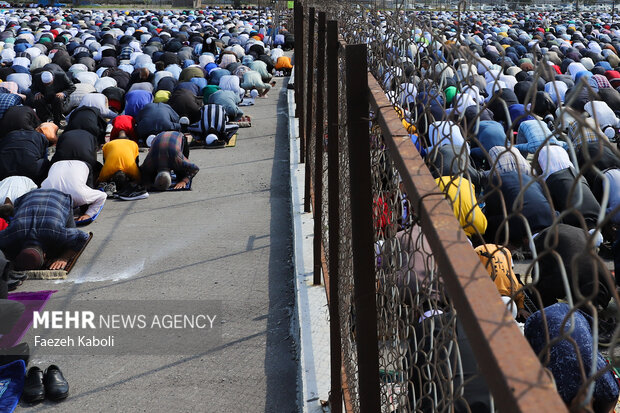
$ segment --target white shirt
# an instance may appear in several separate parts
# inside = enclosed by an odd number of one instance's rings
[[[91,93],[84,95],[80,102],[78,107],[86,106],[96,108],[98,109],[102,117],[107,118],[112,118],[117,117],[115,113],[109,109],[109,106],[107,97],[101,93]]]
[[[172,74],[173,77],[178,80],[180,76],[180,74],[182,70],[180,66],[176,64],[172,64],[167,66],[166,67],[164,70]]]
[[[570,74],[573,80],[575,80],[576,76],[576,74],[582,71],[587,71],[587,69],[581,63],[577,62],[571,62],[568,67],[568,71]]]
[[[588,46],[589,50],[594,52],[595,53],[601,53],[602,50],[599,44],[593,41],[591,42],[590,42]]]
[[[78,83],[86,83],[90,84],[94,86],[97,81],[99,78],[96,73],[92,72],[81,72],[76,74],[75,73],[74,78],[80,82]]]
[[[30,178],[22,176],[10,176],[0,181],[0,203],[4,202],[7,197],[13,202],[18,198],[27,193],[37,188],[37,186]]]
[[[504,82],[504,83],[508,89],[514,90],[514,88],[517,83],[515,76],[512,76],[500,74],[499,79],[499,81]]]
[[[436,146],[453,145],[454,147],[458,147],[466,145],[459,126],[453,122],[449,121],[439,121],[431,124],[429,128],[429,134],[431,146],[427,149],[429,153]],[[469,154],[469,146],[467,146],[467,151]]]
[[[414,102],[417,94],[417,89],[413,83],[402,83],[398,89],[399,95],[399,102],[401,106],[406,106],[410,103]]]
[[[14,57],[13,64],[15,66],[21,66],[27,68],[31,67],[30,66],[30,59],[29,59],[26,57],[16,57],[15,59]]]
[[[108,77],[103,77],[99,79],[98,79],[95,84],[94,86],[98,93],[102,93],[102,91],[109,87],[115,87],[117,86],[117,82],[114,78]]]
[[[48,189],[55,189],[71,196],[73,200],[73,207],[85,205],[90,205],[84,214],[93,217],[100,211],[104,204],[107,197],[106,193],[91,188],[86,185],[89,172],[88,166],[85,162],[74,160],[56,162],[50,168],[48,176],[41,184],[41,188]]]
[[[282,56],[284,56],[284,54],[283,50],[279,48],[276,48],[271,51],[271,56],[272,60],[277,61],[278,58]]]
[[[241,97],[245,94],[245,90],[240,87],[240,80],[238,76],[232,75],[225,75],[220,78],[219,87],[223,90],[228,90],[232,91],[237,94]]]
[[[590,101],[585,104],[584,108],[593,119],[597,122],[601,129],[611,126],[616,127],[619,122],[615,115],[613,111],[606,102],[600,101]]]
[[[552,81],[545,84],[544,91],[548,92],[555,104],[564,103],[565,95],[569,87],[564,82],[560,81]]]
[[[494,80],[486,84],[486,89],[488,97],[487,101],[488,100],[490,100],[493,96],[494,93],[501,90],[501,89],[506,88],[506,84],[503,82],[498,80]]]
[[[460,114],[464,113],[466,109],[470,106],[476,105],[476,101],[470,94],[466,93],[458,93],[454,100],[454,109],[456,113]]]
[[[552,174],[559,171],[573,166],[566,150],[559,146],[555,145],[545,145],[540,150],[538,160],[540,166],[542,170],[543,179],[545,180]]]

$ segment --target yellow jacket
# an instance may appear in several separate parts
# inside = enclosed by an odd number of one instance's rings
[[[100,173],[98,181],[103,183],[113,176],[112,175],[118,171],[122,171],[130,177],[137,181],[140,180],[140,172],[136,160],[139,154],[139,150],[138,146],[134,141],[127,139],[116,139],[104,144],[103,149],[104,164]]]
[[[478,254],[481,261],[485,266],[496,286],[501,296],[512,297],[518,308],[523,310],[524,306],[524,295],[523,291],[519,291],[521,287],[519,284],[512,268],[512,259],[510,251],[508,249],[496,244],[483,244],[474,249]]]
[[[451,200],[455,215],[468,236],[475,234],[477,230],[481,234],[485,233],[487,226],[487,219],[478,205],[475,195],[475,191],[473,185],[465,178],[446,176],[434,179],[439,187],[447,196]]]

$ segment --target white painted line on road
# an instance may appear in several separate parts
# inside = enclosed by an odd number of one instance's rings
[[[81,284],[87,282],[108,282],[119,281],[131,278],[138,274],[144,270],[146,260],[142,259],[141,261],[126,267],[120,272],[100,274],[96,272],[94,276],[87,266],[86,271],[79,272],[75,271],[70,278],[55,281],[56,284],[61,283],[70,283]]]

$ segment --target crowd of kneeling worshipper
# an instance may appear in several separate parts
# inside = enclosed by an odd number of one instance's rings
[[[274,76],[289,76],[292,69],[291,60],[284,52],[293,48],[294,37],[287,31],[285,22],[276,26],[271,10],[231,10],[209,9],[178,12],[60,10],[56,9],[3,10],[0,15],[0,272],[0,334],[7,334],[23,311],[23,304],[7,299],[7,292],[24,282],[16,274],[34,270],[64,270],[89,239],[88,234],[77,227],[96,220],[108,198],[135,200],[147,198],[150,192],[189,188],[200,168],[189,159],[190,146],[223,147],[237,134],[240,122],[250,123],[242,107],[260,103],[275,83]],[[28,359],[28,348],[0,349],[0,365],[5,363],[4,357]],[[40,401],[39,389],[29,395],[27,401]],[[140,164],[140,147],[148,148],[148,154]],[[98,153],[102,153],[103,163],[98,161]]]
[[[378,69],[378,79],[441,190],[452,205],[455,214],[507,306],[533,348],[552,373],[560,396],[572,409],[586,402],[594,412],[613,412],[619,395],[619,380],[597,347],[615,346],[617,334],[617,289],[620,284],[620,95],[620,25],[612,23],[611,15],[550,13],[456,13],[440,12],[399,15],[391,12],[368,16],[371,55],[386,57]],[[491,411],[488,388],[479,370],[459,319],[454,333],[464,362],[461,383],[466,383],[464,397],[472,411]],[[402,250],[410,253],[402,256],[402,270],[415,269],[410,275],[396,277],[416,292],[429,277],[417,238],[415,226],[398,232]],[[413,356],[410,402],[425,411],[430,411],[434,398],[443,395],[428,391],[425,368],[440,355],[423,351]],[[441,323],[431,326],[430,319],[447,320],[454,316],[447,304],[444,309],[420,307],[420,320],[410,348],[430,349],[429,332],[439,338]],[[417,20],[426,24],[412,30],[410,41],[403,41],[402,32],[390,29],[391,23]],[[384,211],[379,226],[390,225],[383,197],[375,201],[375,210]],[[589,400],[585,377],[592,377],[603,368]],[[528,274],[515,274],[513,260],[525,262]],[[455,411],[467,411],[464,403]]]

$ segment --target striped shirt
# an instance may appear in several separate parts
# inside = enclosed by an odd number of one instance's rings
[[[0,93],[0,118],[2,118],[7,110],[12,107],[18,105],[22,103],[22,98],[18,95],[10,93]]]
[[[611,88],[612,87],[609,81],[605,76],[596,74],[598,75],[593,75],[588,81],[591,86],[595,89]]]
[[[514,146],[508,148],[501,146],[494,146],[489,151],[489,155],[491,159],[491,167],[501,173],[512,172],[517,172],[520,174],[533,175],[531,167],[527,161]]]
[[[584,142],[591,143],[598,143],[600,135],[597,132],[598,128],[594,125],[589,122],[594,120],[590,118],[585,120],[584,125],[578,121],[574,121],[569,124],[568,129],[568,137],[573,143],[574,147],[580,147]]]
[[[121,59],[119,60],[130,60],[131,56],[131,55],[134,51],[134,49],[130,46],[126,46],[122,48],[119,58]]]
[[[536,152],[540,146],[546,143],[552,143],[566,148],[565,142],[558,141],[553,135],[546,124],[539,120],[528,120],[521,123],[517,134],[516,145],[513,146],[523,152],[527,152],[532,154]]]
[[[225,131],[227,120],[228,120],[225,109],[221,105],[213,104],[209,104],[204,106],[201,110],[201,119],[200,124],[203,134],[216,133],[222,133]]]

